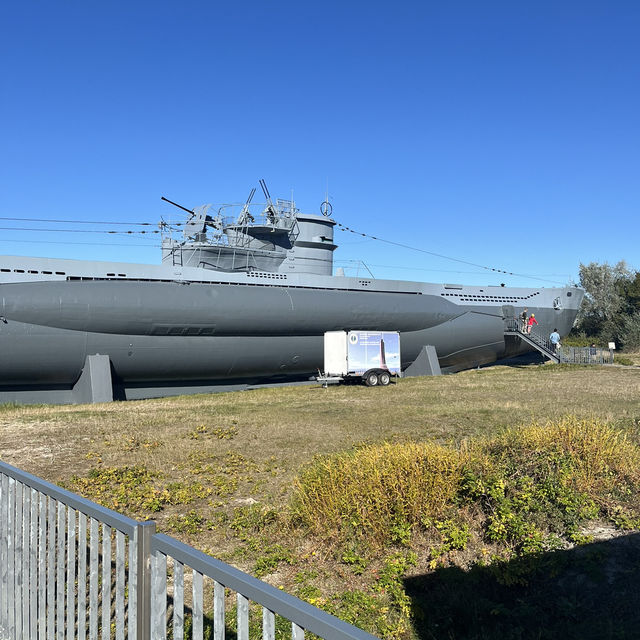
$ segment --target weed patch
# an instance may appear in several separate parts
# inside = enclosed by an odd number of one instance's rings
[[[168,505],[186,505],[215,493],[215,489],[200,482],[166,482],[162,474],[150,471],[143,466],[109,467],[100,466],[90,470],[86,477],[72,476],[65,486],[106,507],[134,516],[140,516],[149,512],[158,512]]]
[[[202,531],[206,525],[206,518],[194,510],[192,510],[187,513],[179,515],[177,514],[170,517],[167,523],[170,529],[178,533],[186,533],[194,535]]]
[[[73,476],[68,483],[68,488],[108,508],[135,515],[145,512],[156,512],[161,510],[166,501],[166,494],[159,484],[160,474],[152,472],[141,465],[131,467],[100,467],[92,469],[86,477]]]
[[[237,435],[238,431],[237,426],[233,425],[229,427],[209,427],[205,425],[199,425],[189,434],[189,438],[195,440],[207,438],[213,438],[221,440],[232,439]]]
[[[268,526],[276,522],[278,518],[278,514],[276,510],[265,507],[259,504],[253,504],[241,507],[235,509],[229,527],[242,539],[246,539],[250,534],[254,534],[260,532]]]
[[[165,485],[164,497],[167,504],[176,505],[187,505],[198,499],[205,498],[215,492],[213,487],[207,486],[200,482],[170,482]]]
[[[293,564],[294,557],[291,551],[281,544],[275,544],[264,547],[261,554],[256,561],[254,567],[254,574],[259,577],[263,577],[275,571],[281,563]]]

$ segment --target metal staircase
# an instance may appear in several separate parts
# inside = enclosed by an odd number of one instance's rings
[[[560,363],[562,360],[560,351],[556,352],[548,338],[544,337],[532,329],[530,333],[522,330],[520,322],[515,318],[511,319],[506,319],[505,324],[505,335],[517,336],[522,340],[540,352],[544,356],[556,363]]]
[[[595,347],[559,347],[555,350],[549,340],[532,329],[530,334],[523,330],[521,323],[517,318],[505,318],[505,336],[516,336],[528,344],[555,363],[582,364],[595,365],[614,364],[614,351]]]

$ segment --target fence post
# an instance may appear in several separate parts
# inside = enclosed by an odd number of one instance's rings
[[[137,640],[150,640],[151,636],[151,541],[156,532],[156,521],[147,521],[138,524],[136,530],[137,560],[137,589],[136,618]]]

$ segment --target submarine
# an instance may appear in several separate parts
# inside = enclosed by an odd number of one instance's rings
[[[505,334],[505,326],[525,308],[535,314],[542,331],[557,329],[563,337],[571,330],[584,293],[578,286],[526,288],[427,283],[346,276],[333,266],[335,221],[327,201],[319,214],[303,214],[291,200],[272,200],[264,181],[260,182],[267,204],[252,205],[255,188],[244,204],[187,208],[164,199],[184,210],[187,219],[178,225],[160,222],[162,259],[158,265],[34,257],[0,256],[0,402],[65,403],[96,399],[85,391],[99,379],[108,390],[99,399],[133,399],[248,387],[252,385],[306,380],[322,369],[324,332],[340,330],[399,331],[401,336],[402,370],[408,369],[427,345],[434,346],[442,372],[448,373],[491,363],[532,350],[531,346],[516,336]]]

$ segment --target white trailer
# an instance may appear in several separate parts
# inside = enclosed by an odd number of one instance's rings
[[[401,376],[400,337],[398,332],[384,331],[368,331],[355,330],[351,331],[332,331],[324,333],[324,374],[317,379],[325,384],[351,381],[364,382],[367,386],[388,385],[393,377]]]

